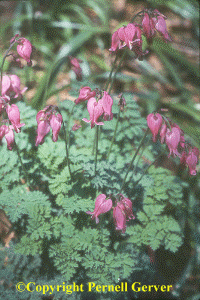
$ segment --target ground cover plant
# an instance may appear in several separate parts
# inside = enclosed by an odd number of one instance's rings
[[[116,299],[134,299],[143,296],[131,290],[131,285],[135,280],[147,284],[172,284],[169,297],[177,298],[182,295],[187,277],[192,273],[196,274],[195,265],[199,264],[198,252],[199,246],[197,199],[199,192],[198,179],[199,141],[195,139],[196,131],[190,132],[185,124],[178,123],[180,112],[184,114],[188,104],[184,96],[181,103],[154,103],[151,98],[143,111],[136,99],[136,94],[125,88],[123,81],[130,83],[133,77],[120,73],[124,62],[131,61],[136,64],[141,62],[144,68],[146,58],[150,52],[160,54],[172,74],[174,69],[161,50],[171,46],[172,38],[167,29],[166,17],[161,10],[153,7],[145,7],[133,15],[126,25],[122,24],[113,30],[109,37],[110,67],[108,71],[104,61],[99,63],[107,72],[93,76],[87,76],[89,63],[68,49],[75,42],[75,48],[95,34],[103,35],[109,32],[106,17],[100,13],[100,1],[94,6],[89,8],[99,12],[99,24],[85,35],[83,30],[72,38],[73,42],[62,48],[49,66],[30,102],[23,95],[27,94],[30,87],[24,87],[18,70],[24,70],[28,78],[34,77],[34,62],[37,58],[37,45],[25,35],[15,33],[10,40],[6,49],[2,54],[0,111],[1,115],[0,138],[0,171],[0,206],[2,247],[0,252],[1,260],[1,281],[0,288],[3,299],[93,299],[110,299],[110,293],[99,293],[94,289],[90,292],[80,290],[81,283],[86,288],[89,281],[99,285],[116,285],[126,281],[129,287],[127,293],[114,291],[111,296]],[[52,95],[58,95],[63,88],[55,88],[55,79],[62,71],[63,63],[67,64],[71,78],[64,88],[68,89],[68,98],[63,101],[58,97],[54,103],[47,102]],[[187,245],[188,251],[184,266],[176,274],[176,278],[165,277],[161,268],[172,257],[181,259]],[[71,292],[70,290],[55,291],[34,289],[36,286],[63,285],[72,285],[74,282],[79,286],[79,290]],[[87,29],[91,21],[83,13],[83,8],[79,2],[61,8],[80,15]],[[52,12],[54,30],[59,26],[74,26],[75,30],[80,28],[77,23],[65,19],[58,21]],[[16,290],[17,282],[33,283],[29,291]],[[188,113],[195,121],[198,128],[199,116],[191,108]],[[168,165],[176,166],[171,169],[162,163],[164,158]],[[181,79],[176,75],[176,84],[182,85]],[[137,94],[142,98],[146,95],[139,90]],[[46,34],[50,25],[47,15]],[[93,61],[98,62],[98,57],[93,55]],[[159,293],[154,293],[152,297],[160,297]],[[192,231],[191,241],[186,240]],[[27,11],[31,6],[31,1],[27,5]],[[6,66],[8,59],[12,67]],[[182,87],[180,95],[185,95]],[[191,66],[190,73],[195,73]],[[36,18],[40,18],[39,11]],[[191,192],[191,185],[195,189]]]

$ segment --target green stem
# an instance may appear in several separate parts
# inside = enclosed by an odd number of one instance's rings
[[[144,142],[146,137],[149,132],[149,128],[148,128],[145,133],[141,141],[139,146],[136,151],[131,161],[128,169],[124,178],[119,194],[120,194],[124,187],[126,180],[127,177],[129,172],[132,167],[134,161],[138,153]]]
[[[98,148],[98,126],[96,126],[96,140],[95,138],[96,142],[96,146],[95,159],[95,170],[94,175],[96,175],[97,162]]]
[[[107,158],[108,159],[110,155],[112,147],[116,137],[116,134],[117,130],[120,117],[120,113],[121,111],[119,107],[118,117],[117,115],[117,120],[114,133],[110,146],[108,153]]]
[[[104,89],[106,91],[108,87],[111,80],[112,74],[116,66],[116,63],[118,58],[118,54],[116,54],[115,61],[114,59],[113,65],[108,78],[106,85]]]
[[[70,149],[70,130],[69,129],[71,117],[73,114],[74,109],[76,105],[75,103],[72,109],[71,114],[70,113],[67,125],[67,138],[68,148],[69,149]],[[68,149],[68,153],[69,153],[69,151]]]
[[[66,129],[63,121],[63,126],[64,138],[65,142],[66,154],[66,160],[68,167],[68,168],[70,175],[71,179],[73,178],[70,166],[69,154],[68,149],[67,142],[67,138]]]
[[[3,70],[3,65],[4,67],[5,60],[8,55],[8,54],[15,43],[16,41],[15,39],[10,45],[3,58],[1,66],[1,91],[2,89],[2,84]]]
[[[17,146],[16,142],[14,142],[14,146],[16,150],[18,157],[24,173],[25,175],[26,180],[27,184],[29,184],[30,187],[29,181],[28,174],[24,165],[21,158],[18,146]]]
[[[164,155],[163,154],[162,152],[151,164],[150,162],[150,165],[146,167],[145,171],[144,172],[141,176],[135,183],[132,188],[132,189],[140,182],[143,177],[147,172],[150,167],[162,156],[160,155]]]
[[[125,49],[121,58],[117,67],[114,75],[111,80],[110,86],[108,92],[108,94],[110,94],[114,81],[116,77],[116,75],[119,69],[120,68],[125,56],[127,52],[127,49]]]

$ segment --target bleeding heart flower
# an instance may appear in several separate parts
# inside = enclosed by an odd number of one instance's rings
[[[198,160],[200,152],[199,152],[198,148],[195,147],[189,151],[189,153],[186,158],[185,161],[189,168],[189,171],[190,175],[196,175],[196,165],[198,164]]]
[[[51,126],[50,128],[50,124],[49,121],[45,120],[46,121],[42,121],[38,122],[37,133],[36,141],[35,146],[39,146],[37,145],[42,144],[44,143],[44,140],[45,136],[49,133]]]
[[[96,218],[96,223],[99,223],[99,218],[97,217],[101,214],[108,212],[112,207],[112,201],[111,199],[107,199],[106,201],[106,195],[104,194],[100,194],[96,199],[95,204],[95,208],[93,212],[89,211],[85,212],[88,214],[92,215],[92,219]]]
[[[32,62],[30,58],[32,53],[32,45],[30,41],[25,38],[24,39],[23,37],[18,40],[17,51],[20,57],[21,57],[27,61],[27,65],[31,66],[32,64]]]
[[[82,70],[79,63],[83,61],[82,60],[75,58],[71,56],[69,57],[70,59],[70,63],[74,72],[76,75],[76,79],[79,81],[83,80],[82,79]]]
[[[176,155],[180,157],[180,154],[177,149],[179,144],[181,135],[180,133],[180,129],[176,127],[172,127],[171,132],[170,129],[167,129],[165,139],[167,145],[170,151],[170,152],[168,156],[169,158],[172,153],[174,156]]]
[[[113,115],[112,110],[113,100],[109,94],[105,91],[104,90],[104,94],[102,98],[102,99],[104,114],[104,120],[106,121],[111,120],[113,119]]]
[[[83,118],[82,120],[88,123],[92,122],[91,123],[91,127],[92,129],[95,125],[104,125],[104,123],[102,122],[98,122],[98,118],[104,113],[103,104],[102,98],[97,102],[95,98],[93,97],[89,99],[87,104],[87,108],[90,116],[90,120]]]
[[[91,97],[95,97],[96,93],[95,91],[91,91],[91,88],[87,86],[82,88],[81,88],[79,93],[79,97],[75,100],[75,104],[77,104],[85,101],[90,99]]]
[[[20,128],[24,126],[26,124],[24,123],[20,124],[20,113],[18,108],[17,105],[13,104],[10,106],[11,105],[7,105],[6,112],[7,110],[8,117],[13,126],[13,127],[17,134],[18,133],[20,132]]]
[[[5,136],[7,143],[7,148],[8,150],[12,150],[14,145],[14,134],[12,125],[8,127],[6,126],[7,127],[5,131]]]
[[[160,128],[161,128],[162,124],[162,116],[158,113],[155,114],[155,115],[152,113],[147,116],[147,124],[153,135],[153,142],[156,142],[156,138]]]
[[[53,136],[52,138],[55,143],[58,139],[58,135],[61,128],[61,127],[63,120],[62,115],[60,114],[56,114],[58,115],[53,114],[50,119],[50,125],[52,129]]]

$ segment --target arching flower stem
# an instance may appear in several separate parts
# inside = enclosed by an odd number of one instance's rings
[[[149,128],[148,128],[145,133],[135,153],[131,161],[128,169],[127,170],[126,174],[122,183],[122,184],[121,188],[119,192],[120,194],[123,189],[126,181],[126,179],[127,177],[129,172],[131,169],[134,161],[138,153],[141,148],[142,147],[147,135],[148,135],[149,131]]]

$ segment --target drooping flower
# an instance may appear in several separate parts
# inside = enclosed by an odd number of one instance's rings
[[[176,127],[172,127],[170,132],[170,129],[167,129],[165,139],[165,141],[170,151],[170,152],[168,156],[169,158],[172,153],[175,157],[175,155],[180,156],[180,154],[177,149],[179,144],[181,135],[180,133],[180,129]]]
[[[9,77],[10,76],[4,75],[2,78],[2,86],[1,93],[2,97],[5,97],[7,94],[9,90],[11,85],[11,81]]]
[[[155,20],[152,18],[150,18],[148,13],[146,12],[145,11],[144,16],[142,21],[142,25],[144,34],[149,42],[152,43],[152,40],[155,35],[155,23],[154,25]]]
[[[116,207],[114,207],[113,212],[113,216],[116,227],[116,230],[121,230],[123,234],[124,232],[125,234],[126,228],[126,219],[125,208],[123,204],[124,203],[118,202]]]
[[[10,106],[11,105],[7,105],[6,111],[8,115],[8,117],[13,126],[13,127],[17,134],[18,133],[20,132],[20,128],[24,126],[26,124],[24,123],[20,123],[20,113],[18,108],[17,105],[13,104]]]
[[[130,199],[126,198],[121,194],[120,195],[120,199],[122,199],[118,202],[116,207],[114,207],[113,212],[113,216],[116,227],[116,230],[121,230],[123,234],[126,230],[126,221],[129,221],[129,219],[135,219],[135,217],[133,214],[132,207],[132,203]]]
[[[56,114],[52,114],[51,118],[50,119],[50,125],[52,129],[52,134],[53,134],[52,138],[55,143],[58,139],[58,135],[61,128],[61,127],[63,120],[62,115],[60,114],[54,115]]]
[[[153,142],[156,142],[156,138],[160,128],[161,128],[162,124],[162,116],[158,113],[154,114],[152,113],[147,116],[147,124],[153,135]]]
[[[50,128],[50,124],[49,121],[45,120],[38,122],[37,132],[36,143],[35,141],[35,146],[39,146],[38,145],[43,143],[44,141],[45,136],[49,133],[51,126]]]
[[[14,98],[18,98],[17,97],[22,95],[28,88],[26,87],[24,87],[22,91],[20,88],[20,83],[21,85],[20,78],[16,75],[11,75],[10,78],[11,82],[11,86],[12,90],[16,93],[15,94]]]
[[[168,33],[165,20],[166,16],[165,18],[162,16],[157,16],[157,21],[155,23],[155,28],[163,37],[165,42],[170,41],[172,41]]]
[[[99,218],[97,217],[101,214],[108,212],[112,207],[112,201],[111,199],[107,199],[106,201],[106,195],[104,194],[100,194],[96,199],[95,204],[95,208],[93,212],[89,211],[85,212],[88,214],[92,215],[92,219],[95,219],[97,224],[98,222],[99,224]]]
[[[171,39],[168,33],[166,25],[166,20],[165,22],[166,17],[157,10],[155,9],[154,11],[146,10],[144,13],[143,19],[142,22],[143,32],[150,44],[151,43],[152,43],[153,38],[155,35],[156,31],[157,31],[162,35],[165,42],[170,41],[171,41]]]
[[[125,40],[124,27],[122,27],[120,28],[112,34],[112,37],[111,48],[108,50],[114,52],[119,49],[123,48],[125,45]]]
[[[49,132],[52,127],[52,139],[55,143],[58,139],[58,135],[63,121],[62,115],[58,113],[57,115],[56,112],[56,108],[52,105],[48,105],[50,106],[47,106],[42,110],[37,113],[36,118],[38,125],[37,130],[37,134],[36,141],[35,145],[38,146],[38,145],[43,143],[45,137]]]
[[[188,155],[187,156],[185,161],[189,168],[189,171],[190,175],[196,175],[196,165],[198,164],[198,160],[200,152],[199,152],[198,148],[194,147],[194,148],[190,150]]]
[[[87,86],[82,88],[81,88],[79,93],[79,97],[75,100],[75,104],[77,104],[85,101],[91,99],[89,98],[95,97],[96,93],[95,91],[91,91],[91,88]]]
[[[30,66],[32,65],[31,56],[32,52],[32,48],[33,48],[31,43],[28,39],[21,37],[23,38],[19,38],[17,47],[17,51],[20,57],[21,57],[25,60],[27,61],[27,65]]]
[[[15,96],[13,97],[16,98],[23,95],[22,94],[27,90],[27,87],[26,87],[21,90],[20,86],[21,84],[20,79],[17,75],[13,75],[7,76],[9,75],[4,75],[2,79],[2,96],[7,98],[9,101],[11,96]]]
[[[7,146],[8,150],[12,150],[12,149],[14,145],[15,139],[14,130],[13,132],[13,127],[12,125],[10,126],[6,126],[7,128],[5,130],[5,137],[7,142]]]
[[[126,26],[123,26],[113,33],[112,38],[111,48],[109,50],[113,52],[117,51],[117,50],[127,46],[129,49],[134,51],[137,57],[141,58],[146,52],[144,54],[142,51],[142,32],[139,25],[135,23],[130,23]]]
[[[121,203],[122,202],[124,204],[125,212],[127,220],[128,222],[128,219],[135,219],[135,216],[133,215],[132,206],[132,201],[130,199],[126,198],[122,195]]]
[[[68,58],[70,59],[70,63],[74,72],[76,75],[76,79],[79,81],[83,80],[82,79],[82,70],[79,63],[83,62],[82,61],[82,60],[75,58],[71,56]]]
[[[161,127],[160,134],[160,136],[161,140],[160,138],[161,144],[163,144],[165,139],[167,128],[167,126],[165,122]]]
[[[113,100],[109,94],[105,91],[104,90],[104,94],[102,98],[102,99],[104,114],[104,120],[106,121],[111,120],[113,119],[113,115],[112,110]]]
[[[95,98],[93,97],[89,99],[87,105],[87,109],[89,113],[90,117],[90,120],[83,118],[82,120],[88,123],[91,123],[91,127],[92,129],[95,125],[104,125],[104,123],[102,122],[98,122],[98,118],[104,113],[103,104],[102,98],[97,102]]]
[[[7,126],[6,125],[2,125],[1,127],[0,125],[0,142],[5,135],[6,129],[7,131]]]

